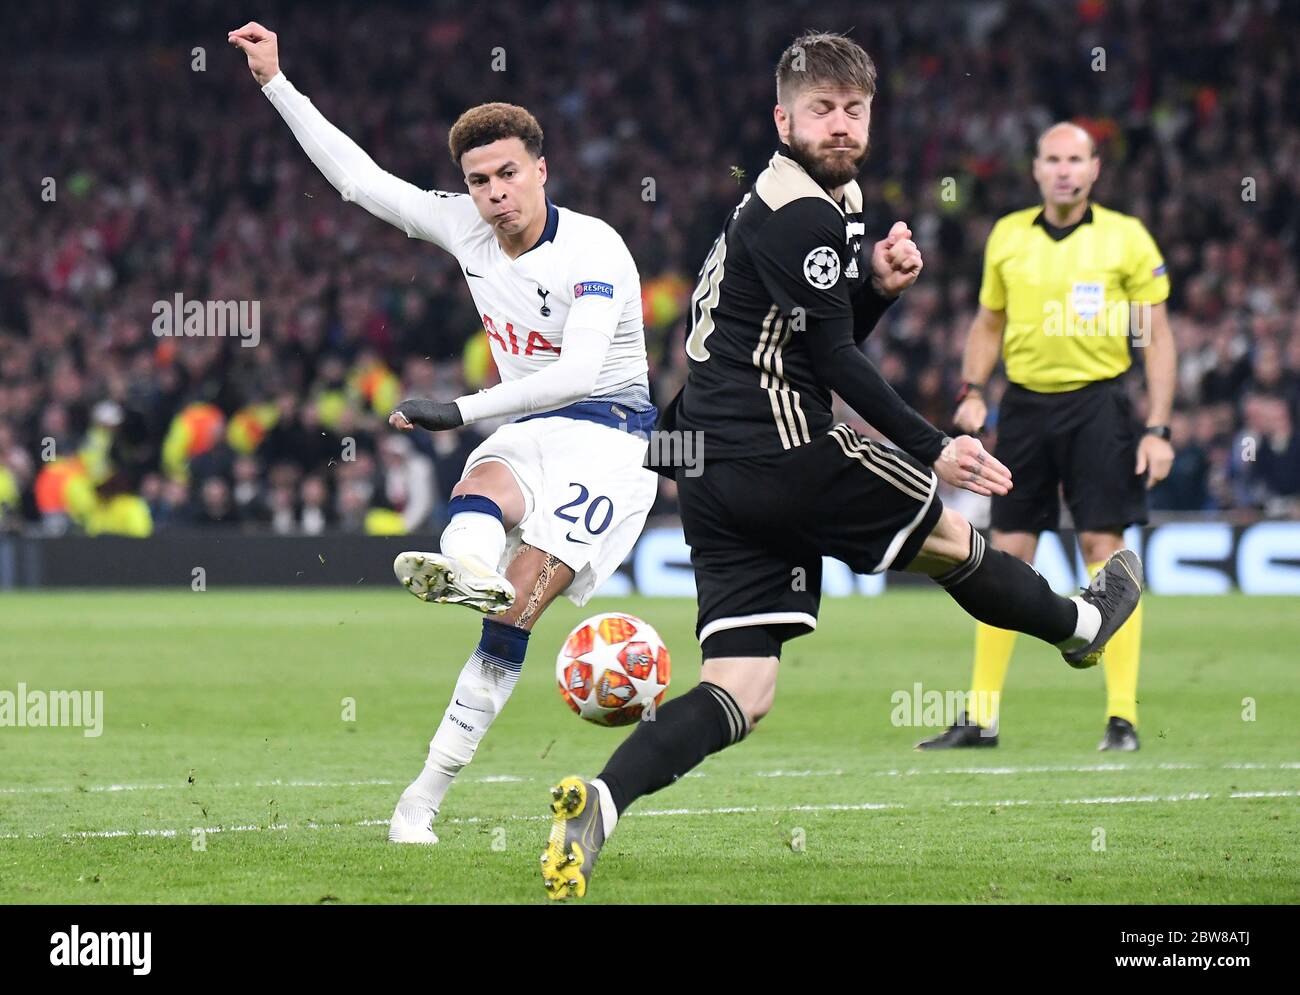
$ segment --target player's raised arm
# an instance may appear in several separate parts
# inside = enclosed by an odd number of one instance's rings
[[[255,21],[229,33],[227,41],[245,53],[251,73],[314,164],[347,201],[358,203],[373,215],[403,230],[408,236],[424,238],[449,250],[461,225],[477,220],[477,212],[455,212],[446,204],[439,210],[436,192],[426,192],[380,168],[364,150],[323,116],[310,99],[298,91],[279,67],[277,35]]]

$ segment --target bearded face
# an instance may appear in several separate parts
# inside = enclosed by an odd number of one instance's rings
[[[842,186],[857,177],[869,154],[870,97],[857,89],[817,84],[792,95],[789,104],[778,108],[778,129],[784,136],[793,158],[824,188],[831,189]]]

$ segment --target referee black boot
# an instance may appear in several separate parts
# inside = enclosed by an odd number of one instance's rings
[[[966,747],[995,747],[998,743],[998,736],[996,726],[989,729],[982,727],[969,718],[964,711],[958,715],[955,723],[939,735],[916,744],[915,750],[936,750]]]
[[[1136,751],[1140,748],[1139,739],[1134,727],[1128,720],[1115,716],[1110,716],[1108,721],[1105,733],[1098,747],[1098,751],[1122,751],[1129,752]]]

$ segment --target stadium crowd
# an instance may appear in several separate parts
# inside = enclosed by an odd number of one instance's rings
[[[387,170],[426,187],[464,189],[446,150],[446,132],[462,109],[488,99],[526,104],[544,125],[552,201],[608,220],[626,239],[642,275],[652,383],[662,404],[684,378],[683,325],[696,270],[728,211],[764,165],[774,145],[772,62],[803,28],[848,29],[874,56],[880,75],[863,189],[880,237],[895,219],[908,219],[927,262],[921,279],[865,345],[897,390],[938,426],[950,428],[961,349],[976,306],[983,242],[996,217],[1037,200],[1029,169],[1035,135],[1056,119],[1076,119],[1097,137],[1103,161],[1096,201],[1143,218],[1165,253],[1173,288],[1170,311],[1179,353],[1174,472],[1152,495],[1155,509],[1242,518],[1300,515],[1300,231],[1299,6],[1264,2],[905,2],[756,5],[588,2],[543,5],[503,0],[488,21],[476,4],[264,3],[255,15],[279,34],[284,72]],[[52,0],[24,12],[24,33],[43,44],[0,65],[0,530],[137,534],[180,528],[397,533],[436,529],[465,457],[491,424],[439,435],[391,433],[385,415],[404,396],[450,397],[495,382],[486,340],[454,260],[343,202],[314,168],[225,41],[229,6],[210,0],[161,7],[138,0]],[[188,301],[259,302],[220,337],[160,334],[159,306],[180,294]],[[673,512],[670,484],[656,511]]]

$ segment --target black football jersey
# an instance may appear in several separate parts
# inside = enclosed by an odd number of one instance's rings
[[[878,429],[927,464],[937,458],[943,436],[896,396],[857,347],[890,304],[870,284],[870,244],[866,241],[860,188],[855,180],[844,187],[842,203],[836,201],[782,147],[731,213],[703,265],[692,296],[686,345],[689,367],[687,383],[666,414],[664,428],[701,433],[703,458],[732,458],[798,449],[832,428],[832,389]]]

